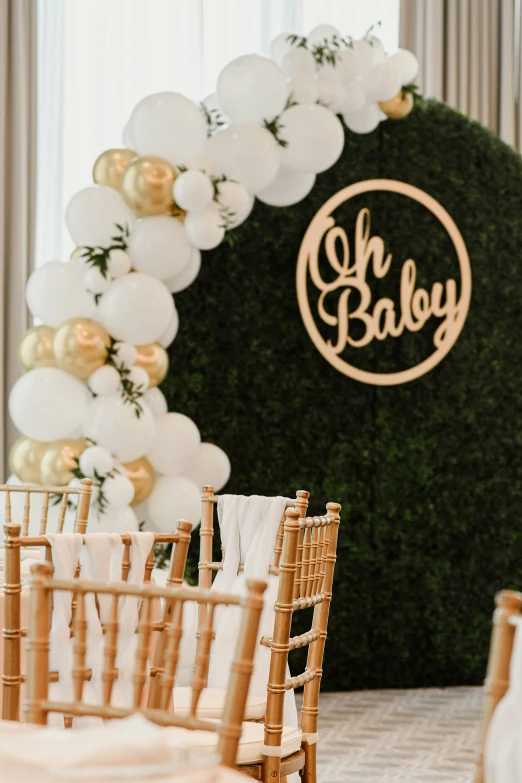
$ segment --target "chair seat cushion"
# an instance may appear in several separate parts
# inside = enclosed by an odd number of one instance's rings
[[[238,752],[237,765],[258,763],[262,761],[262,751],[264,744],[264,724],[244,721]],[[203,731],[191,731],[187,729],[173,727],[168,729],[170,739],[175,743],[185,747],[196,748],[204,754],[215,754],[218,741],[218,733]],[[301,747],[301,731],[293,727],[284,727],[281,746],[283,758],[297,752]]]
[[[199,701],[197,714],[200,719],[205,719],[220,718],[223,711],[226,695],[226,689],[206,688],[201,693]],[[264,718],[266,706],[266,697],[254,696],[249,696],[247,702],[245,713],[245,720],[260,720]],[[189,711],[192,692],[192,688],[188,687],[176,687],[173,692],[174,708],[175,712],[181,715],[186,715]]]

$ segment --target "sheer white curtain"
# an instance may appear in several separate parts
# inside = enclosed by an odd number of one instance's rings
[[[252,52],[268,53],[270,40],[284,30],[305,34],[319,23],[333,23],[344,33],[359,37],[372,25],[381,21],[380,35],[388,49],[397,48],[399,33],[399,0],[278,0],[39,0],[39,137],[38,142],[37,263],[65,256],[72,248],[63,223],[63,215],[67,202],[76,191],[91,183],[92,165],[101,150],[120,145],[122,130],[134,105],[147,94],[164,90],[179,91],[199,101],[214,90],[218,71],[233,57]]]

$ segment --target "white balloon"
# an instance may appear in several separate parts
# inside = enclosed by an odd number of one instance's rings
[[[345,95],[342,110],[343,113],[352,114],[361,110],[366,105],[366,94],[363,87],[363,83],[361,79],[355,79],[345,85]]]
[[[282,165],[292,171],[317,173],[327,170],[336,162],[342,153],[344,142],[344,133],[342,125],[338,118],[325,107],[318,105],[298,105],[290,108],[281,115],[281,137],[289,143],[281,151]]]
[[[116,248],[111,250],[109,254],[107,264],[109,273],[111,277],[119,277],[129,272],[132,266],[132,263],[129,255],[126,251]]]
[[[131,231],[135,221],[135,216],[127,205],[118,191],[111,187],[100,185],[83,188],[72,198],[67,207],[65,217],[68,230],[76,246],[96,246],[107,247],[111,245],[113,237],[118,236],[121,232],[117,225],[126,227]]]
[[[135,390],[142,395],[144,395],[149,386],[150,379],[148,373],[144,368],[137,366],[133,366],[130,370],[128,377],[128,380],[135,386]]]
[[[356,69],[356,75],[362,75],[372,66],[374,54],[372,45],[367,39],[363,38],[352,42],[351,50]]]
[[[208,140],[206,151],[209,158],[218,171],[229,178],[242,184],[249,192],[254,194],[267,187],[275,178],[281,162],[280,147],[272,134],[266,129],[250,123],[236,123],[217,133]]]
[[[213,198],[214,194],[214,189],[211,181],[205,173],[195,170],[189,170],[182,173],[176,178],[173,188],[173,194],[176,204],[184,210],[189,211],[202,211],[209,205]]]
[[[384,62],[379,64],[374,65],[369,69],[364,78],[364,87],[368,101],[371,102],[388,100],[394,97],[399,93],[401,86],[401,80],[398,68],[388,62]]]
[[[118,474],[106,478],[102,487],[102,491],[109,505],[116,507],[126,506],[130,505],[134,497],[135,489],[131,480],[125,475]]]
[[[88,406],[83,421],[83,435],[106,449],[121,462],[128,462],[136,459],[147,453],[153,441],[155,426],[155,420],[147,405],[143,406],[138,419],[134,406],[124,402],[119,395],[96,397]]]
[[[322,80],[327,80],[337,82],[342,82],[345,76],[340,57],[340,52],[335,65],[328,63],[321,65],[316,76]]]
[[[296,172],[287,170],[282,166],[274,182],[266,189],[257,194],[257,198],[261,201],[272,206],[282,207],[291,205],[297,203],[305,198],[309,194],[312,189],[316,179],[316,175],[312,173]]]
[[[201,103],[206,110],[211,116],[212,122],[225,125],[230,123],[230,119],[223,110],[219,102],[219,99],[217,93],[211,93],[205,97]],[[207,117],[206,120],[208,122]]]
[[[177,293],[185,289],[191,285],[197,277],[199,273],[201,265],[201,252],[196,248],[192,247],[189,260],[180,273],[165,280],[165,284],[171,293]]]
[[[310,45],[320,45],[331,42],[333,38],[340,38],[341,36],[340,31],[335,26],[327,24],[321,24],[312,29],[312,30],[307,37],[307,43]]]
[[[99,319],[111,336],[119,340],[127,341],[139,345],[155,342],[169,325],[174,309],[173,301],[169,291],[162,282],[146,274],[134,272],[114,280],[106,293],[102,295],[98,305]]]
[[[138,103],[131,116],[131,134],[136,151],[141,155],[159,155],[174,165],[178,165],[187,157],[201,154],[207,138],[207,128],[205,120],[197,106],[181,94],[170,92],[162,92],[148,96]]]
[[[313,79],[299,77],[292,79],[289,83],[289,94],[293,102],[297,102],[299,104],[316,104],[318,97],[318,92],[317,79],[313,78]]]
[[[85,270],[85,266],[72,262],[51,261],[35,270],[29,278],[26,289],[26,299],[28,308],[33,315],[47,325],[56,328],[64,321],[74,317],[92,318],[96,312],[95,298],[85,290],[83,277]]]
[[[164,394],[157,386],[152,388],[148,389],[143,398],[143,402],[149,407],[154,417],[162,416],[168,412],[168,405]]]
[[[114,466],[114,459],[108,450],[100,446],[91,446],[84,450],[80,456],[79,461],[79,467],[82,473],[87,477],[93,479],[97,476],[103,477],[113,470]]]
[[[229,459],[225,452],[217,446],[211,443],[201,443],[196,463],[186,476],[195,483],[198,488],[208,485],[213,486],[216,492],[222,489],[229,479],[231,471],[231,467]]]
[[[419,70],[419,62],[413,53],[407,50],[401,49],[386,60],[388,64],[398,69],[400,77],[401,86],[409,84],[413,82],[417,75]]]
[[[287,97],[287,89],[285,77],[282,71],[276,63],[269,59],[256,54],[250,54],[236,58],[226,65],[219,75],[217,83],[217,93],[220,105],[228,116],[235,122],[248,123],[260,123],[265,119],[273,119],[283,110]]]
[[[215,209],[207,209],[203,212],[190,212],[186,214],[184,225],[187,236],[192,245],[201,250],[208,250],[217,247],[223,240],[225,233],[225,225],[223,217]]]
[[[329,107],[332,111],[336,111],[336,108],[342,104],[346,94],[345,87],[340,81],[336,81],[329,79],[317,78],[316,83],[318,94],[318,102],[324,106]]]
[[[287,32],[282,32],[271,41],[270,46],[271,58],[277,62],[275,63],[281,64],[284,57],[293,48],[293,44],[288,40],[291,34]]]
[[[70,437],[72,432],[81,425],[87,410],[90,395],[85,385],[76,378],[63,370],[52,367],[44,367],[28,371],[17,380],[10,393],[9,400],[9,411],[14,424],[26,437],[45,442]]]
[[[117,363],[122,365],[127,368],[132,367],[136,362],[138,355],[138,350],[132,343],[119,341],[113,345],[114,357]]]
[[[290,50],[283,58],[281,66],[284,74],[287,78],[291,79],[300,77],[309,79],[314,77],[316,69],[316,62],[311,52],[301,47]]]
[[[177,311],[174,307],[174,309],[171,320],[168,325],[166,330],[161,334],[157,341],[165,348],[169,347],[174,340],[177,334],[179,327],[179,316]]]
[[[130,506],[110,506],[103,511],[94,510],[93,517],[89,516],[89,532],[102,532],[124,534],[122,533],[137,532],[139,529],[139,524],[136,515]]]
[[[159,478],[156,482],[148,501],[148,513],[151,521],[157,529],[163,532],[175,532],[179,519],[186,519],[194,525],[199,522],[201,514],[201,507],[200,490],[191,480],[183,476],[169,477],[165,476]]]
[[[379,108],[376,104],[368,104],[362,108],[359,112],[351,114],[345,113],[343,118],[348,128],[355,133],[362,134],[370,133],[377,128],[381,119],[381,114]]]
[[[94,371],[88,379],[88,385],[93,394],[103,396],[111,395],[120,392],[121,388],[121,376],[113,365],[105,364]]]
[[[366,66],[361,64],[362,56],[355,50],[349,47],[339,51],[336,58],[335,73],[337,73],[343,82],[350,82],[364,72]]]
[[[108,289],[112,281],[110,275],[104,276],[103,274],[97,266],[91,266],[84,274],[83,281],[86,290],[92,294],[102,294]]]
[[[157,472],[169,475],[173,475],[185,473],[190,470],[197,459],[201,440],[199,431],[195,423],[188,417],[179,413],[168,413],[163,416],[156,418],[156,423],[153,442],[147,454],[150,463]]]
[[[373,54],[373,64],[378,63],[384,61],[386,57],[385,47],[381,40],[377,37],[372,35],[368,35],[367,39],[372,46]]]
[[[180,272],[188,262],[190,255],[190,244],[183,224],[174,217],[163,215],[142,218],[138,221],[130,239],[128,251],[135,269],[160,280],[164,280]]]
[[[122,142],[125,147],[131,150],[135,149],[130,130],[130,118],[126,123],[123,131],[122,138]]]
[[[190,171],[201,171],[209,177],[217,175],[217,172],[209,159],[201,155],[202,156],[192,156],[187,158],[183,161],[183,165]]]
[[[245,221],[250,214],[254,204],[254,197],[248,192],[244,186],[236,182],[227,181],[219,182],[216,201],[225,220],[228,229],[235,228]]]

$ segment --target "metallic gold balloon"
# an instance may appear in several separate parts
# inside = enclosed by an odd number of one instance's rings
[[[140,367],[146,370],[150,379],[149,383],[150,387],[157,386],[165,379],[169,368],[169,358],[165,349],[158,343],[153,343],[147,345],[137,346],[138,356],[135,364]]]
[[[25,437],[21,437],[15,442],[10,451],[9,458],[9,464],[11,472],[17,476],[22,482],[32,484],[40,484],[40,464],[42,456],[49,444],[32,440]]]
[[[55,330],[49,326],[40,325],[30,328],[22,338],[19,345],[19,359],[21,364],[25,370],[29,370],[42,367],[50,367],[56,365],[52,347]]]
[[[119,190],[121,185],[121,177],[133,159],[137,157],[137,153],[128,149],[109,149],[102,153],[97,159],[93,168],[93,179],[96,184],[104,185]]]
[[[83,451],[88,447],[87,441],[83,439],[77,440],[59,440],[52,443],[48,444],[41,457],[40,464],[40,484],[45,485],[64,486],[68,484],[74,477],[72,470],[78,467],[78,460]]]
[[[122,196],[138,217],[178,213],[179,209],[175,204],[172,191],[173,184],[178,174],[172,166],[165,160],[159,157],[148,156],[150,157],[139,157],[132,161],[123,174],[120,188]]]
[[[111,341],[109,333],[101,324],[86,318],[76,318],[66,321],[57,328],[53,342],[53,350],[56,361],[56,366],[83,380],[87,379],[95,370],[106,362]]]
[[[401,91],[392,99],[379,103],[379,106],[384,113],[391,119],[402,119],[409,115],[413,108],[413,97],[411,93]]]
[[[144,456],[131,462],[123,464],[128,477],[134,485],[135,490],[135,494],[131,505],[138,505],[148,498],[152,491],[155,481],[155,473],[153,467]]]

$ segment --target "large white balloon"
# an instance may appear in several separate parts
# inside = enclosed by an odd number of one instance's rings
[[[136,218],[118,191],[111,187],[100,185],[86,187],[74,195],[67,207],[65,218],[70,235],[77,246],[96,246],[107,247],[113,244],[112,237],[122,234],[117,224],[132,230]]]
[[[146,454],[151,446],[154,436],[155,420],[148,406],[144,405],[138,419],[134,406],[124,402],[119,395],[96,397],[87,408],[83,423],[83,435],[109,451],[120,462],[129,462]]]
[[[345,95],[342,108],[343,113],[353,114],[361,110],[365,106],[366,100],[366,94],[363,85],[362,79],[354,79],[345,85]]]
[[[291,171],[319,173],[326,170],[332,166],[341,155],[344,144],[344,133],[342,125],[338,118],[325,107],[318,105],[300,105],[291,107],[281,115],[281,137],[287,141],[287,146],[281,149],[281,155],[282,165]]]
[[[106,293],[102,295],[98,307],[99,320],[114,338],[139,345],[155,342],[169,325],[174,311],[174,305],[172,297],[164,283],[148,275],[134,272],[114,280]]]
[[[154,469],[160,473],[171,475],[186,473],[193,465],[197,459],[201,440],[199,431],[195,423],[188,417],[179,413],[168,413],[163,416],[157,418],[156,423],[153,442],[148,452],[147,457]]]
[[[217,204],[224,210],[223,214],[225,218],[228,229],[235,228],[245,221],[250,214],[254,204],[254,197],[248,192],[244,186],[237,182],[225,181],[218,184]]]
[[[52,367],[32,369],[20,377],[12,388],[9,398],[9,412],[14,424],[26,437],[45,442],[70,437],[81,424],[85,416],[89,400],[91,396],[86,387],[76,378],[63,370]]]
[[[137,532],[139,529],[139,522],[133,509],[129,506],[110,506],[102,512],[96,509],[89,516],[88,530],[92,533],[104,532],[121,534],[131,532]]]
[[[133,111],[130,121],[130,130],[136,151],[141,155],[156,155],[164,158],[174,165],[178,165],[187,157],[201,154],[207,137],[207,128],[205,120],[197,106],[181,94],[170,92],[161,92],[149,96],[140,101]]]
[[[152,388],[148,389],[143,398],[143,402],[149,407],[154,417],[162,416],[168,412],[168,407],[166,399],[162,391],[157,386]]]
[[[370,133],[377,128],[381,120],[381,113],[377,104],[368,104],[362,108],[359,112],[349,114],[347,113],[343,114],[343,118],[348,128],[355,133],[362,134]]]
[[[64,321],[76,317],[92,318],[96,312],[95,298],[85,290],[84,281],[85,266],[72,262],[51,261],[35,270],[29,278],[26,289],[26,301],[30,312],[47,326],[57,327]]]
[[[285,75],[288,79],[299,78],[313,78],[316,70],[316,62],[311,52],[301,47],[290,50],[283,58],[282,63],[282,69]]]
[[[209,177],[214,176],[217,174],[216,170],[207,157],[202,155],[200,156],[192,156],[187,158],[183,161],[183,165],[190,171],[198,171],[204,173]]]
[[[318,99],[318,91],[317,80],[308,78],[298,77],[289,81],[289,94],[293,102],[300,104],[315,104]]]
[[[178,220],[172,217],[163,215],[142,218],[138,221],[130,239],[128,251],[132,261],[134,269],[138,272],[142,272],[158,279],[164,280],[181,272],[188,262],[191,248],[183,224]]]
[[[186,214],[184,226],[187,236],[193,246],[201,250],[209,250],[218,246],[224,238],[226,222],[217,210],[213,209],[207,209],[202,212],[190,212]]]
[[[287,87],[284,73],[278,65],[268,58],[255,54],[240,56],[228,63],[220,73],[217,82],[217,93],[220,105],[228,116],[235,122],[250,123],[259,123],[266,119],[272,120],[283,110],[287,97]]]
[[[199,522],[201,514],[201,508],[200,489],[189,479],[184,476],[171,477],[165,476],[158,478],[148,500],[148,512],[151,522],[159,531],[167,533],[174,532],[180,519],[185,519],[195,525]]]
[[[271,41],[270,46],[271,58],[281,65],[284,56],[293,48],[293,44],[289,41],[290,33],[286,32],[282,32]]]
[[[191,251],[189,260],[180,273],[165,280],[165,284],[172,293],[177,293],[185,289],[191,285],[199,274],[201,263],[201,253],[198,249],[193,247]]]
[[[197,170],[187,170],[178,176],[174,182],[173,193],[176,204],[184,210],[189,211],[202,211],[209,205],[213,198],[214,190],[211,180],[205,173]]]
[[[174,340],[177,334],[179,327],[179,316],[175,306],[173,312],[170,322],[166,329],[158,338],[157,342],[159,342],[164,348],[168,348]]]
[[[272,134],[267,130],[251,123],[236,123],[217,133],[207,141],[206,153],[211,162],[219,172],[240,183],[250,192],[254,194],[267,187],[275,179],[281,163],[280,147]]]
[[[220,491],[228,481],[231,471],[231,467],[229,459],[225,452],[217,446],[211,443],[201,443],[196,463],[192,469],[186,473],[186,476],[194,482],[198,488],[208,485],[212,485],[215,491]]]
[[[399,69],[388,61],[374,65],[369,69],[364,78],[364,87],[368,102],[372,102],[389,100],[397,95],[401,87],[401,81]]]
[[[350,48],[352,53],[355,64],[356,72],[354,75],[362,75],[373,65],[374,57],[373,47],[371,43],[368,39],[365,38],[353,41]]]
[[[272,206],[282,207],[291,205],[297,203],[306,197],[312,189],[317,175],[310,173],[289,171],[282,166],[274,182],[266,189],[257,194],[257,198],[261,201]]]
[[[419,71],[419,64],[417,59],[413,53],[407,50],[403,50],[401,49],[386,60],[386,63],[398,69],[400,76],[401,86],[412,83]]]
[[[335,112],[337,111],[337,107],[341,105],[345,97],[346,93],[344,85],[340,81],[336,81],[326,78],[317,78],[316,83],[319,103]]]

